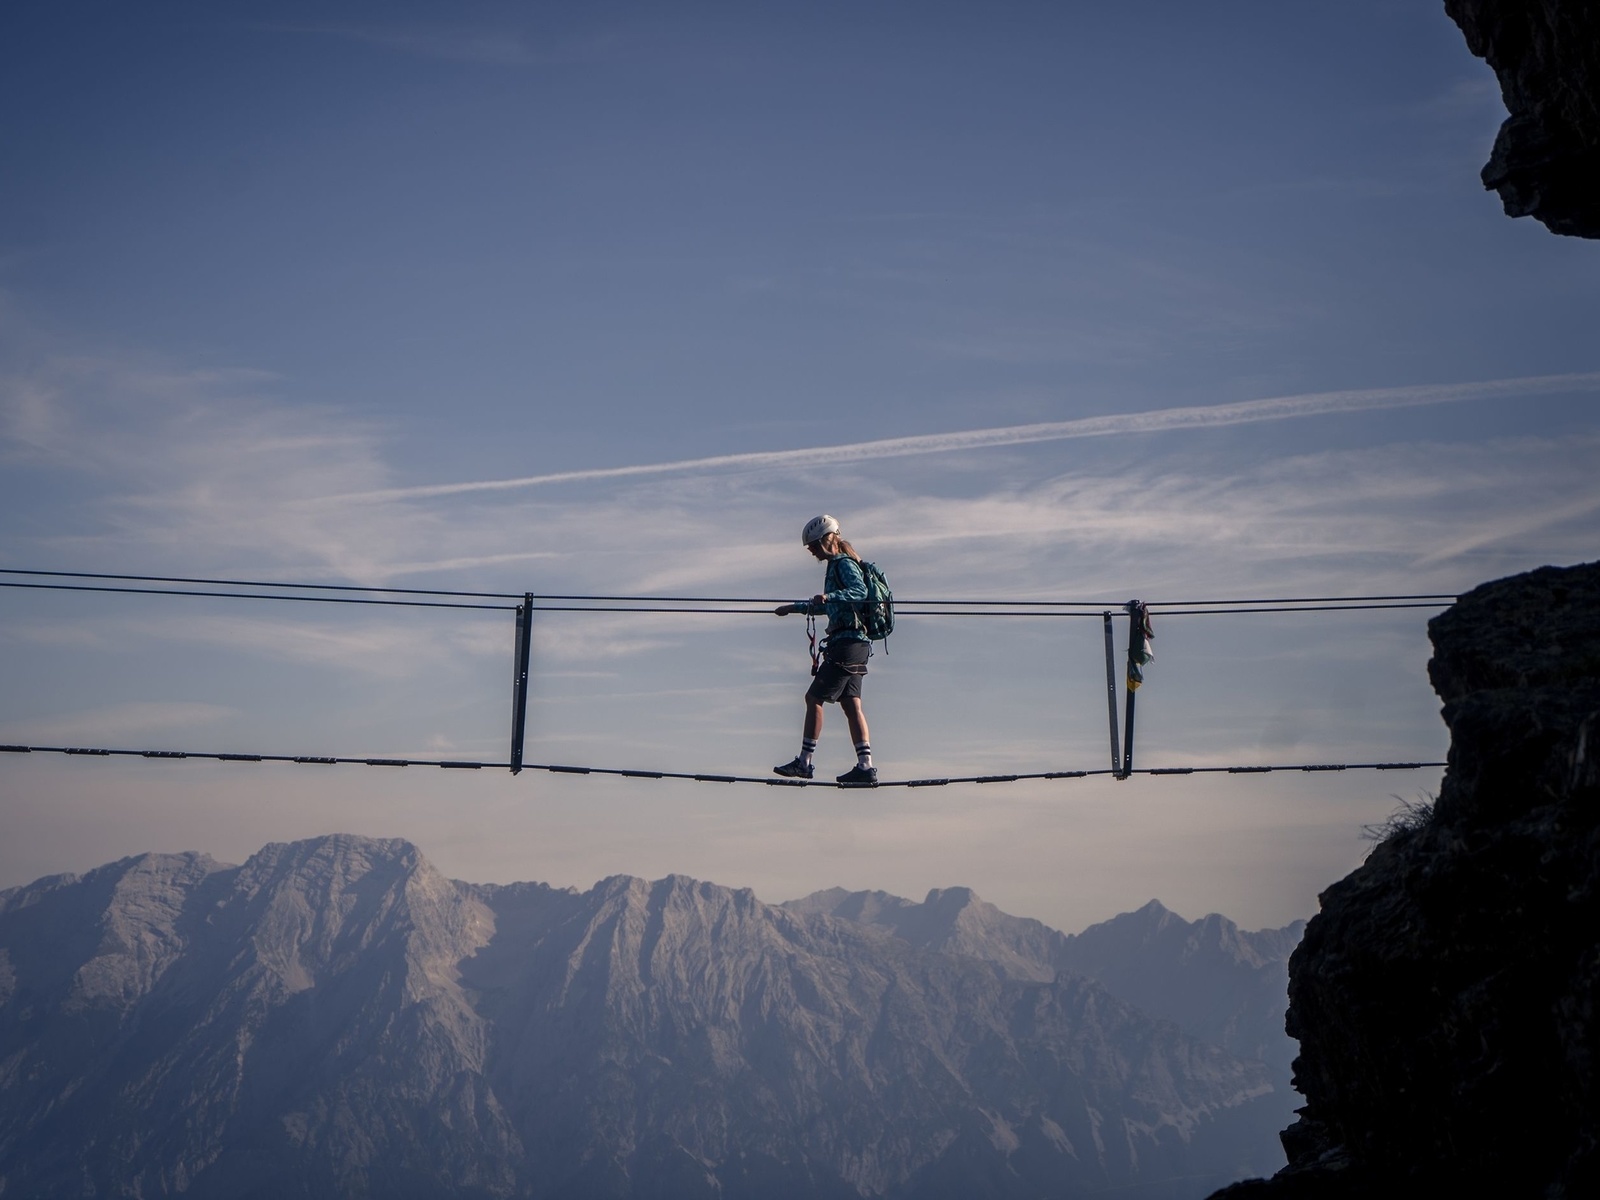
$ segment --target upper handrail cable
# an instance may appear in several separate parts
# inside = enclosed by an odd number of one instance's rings
[[[729,605],[786,604],[793,598],[510,593],[441,589],[400,588],[372,585],[330,584],[0,568],[0,575],[136,583],[181,583],[211,587],[272,589],[274,593],[288,591],[366,593],[361,595],[290,595],[249,592],[31,582],[0,578],[0,587],[39,590],[52,590],[444,608],[508,610],[517,606],[382,598],[389,596],[422,596],[477,600],[526,600],[530,595],[540,611],[655,612],[726,614],[763,614],[767,608],[733,609]],[[1249,599],[1146,601],[1149,606],[1166,616],[1437,607],[1457,599],[1453,593],[1344,596],[1280,597]],[[1030,616],[1099,615],[1111,602],[1066,600],[907,599],[896,601],[897,614],[912,616]]]

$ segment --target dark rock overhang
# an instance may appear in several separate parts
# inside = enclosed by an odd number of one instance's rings
[[[1600,5],[1588,0],[1445,0],[1445,9],[1464,34],[1469,49],[1495,70],[1509,115],[1499,131],[1482,176],[1485,187],[1499,193],[1508,216],[1533,216],[1554,233],[1600,239]]]

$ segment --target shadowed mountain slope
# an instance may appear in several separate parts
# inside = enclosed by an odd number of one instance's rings
[[[1282,928],[1246,931],[1217,913],[1190,923],[1153,900],[1135,912],[1120,914],[1069,939],[1057,961],[1062,969],[1087,975],[1148,1013],[1174,1021],[1192,1035],[1224,1047],[1242,1057],[1261,1059],[1286,1076],[1297,1047],[1284,1032],[1289,956],[1302,937],[1305,921],[1296,921]]]
[[[1190,923],[1155,901],[1069,936],[1031,919],[1010,916],[965,888],[934,889],[921,904],[880,892],[823,891],[785,905],[796,911],[825,914],[881,929],[914,946],[985,959],[1015,979],[1049,981],[1064,975],[1086,976],[1148,1014],[1177,1023],[1187,1034],[1220,1046],[1239,1056],[1266,1061],[1286,1084],[1295,1046],[1282,1029],[1287,999],[1287,961],[1305,926],[1298,921],[1282,928],[1248,932],[1216,913]]]

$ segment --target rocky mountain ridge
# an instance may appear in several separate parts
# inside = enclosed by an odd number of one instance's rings
[[[850,892],[835,888],[784,904],[785,908],[846,919],[888,932],[914,946],[984,959],[1016,979],[1048,982],[1064,976],[1088,977],[1148,1014],[1174,1022],[1189,1035],[1221,1047],[1238,1056],[1267,1062],[1287,1086],[1295,1044],[1284,1032],[1288,957],[1301,938],[1305,922],[1250,933],[1215,912],[1191,923],[1155,901],[1069,936],[1031,919],[1008,915],[965,888],[933,889],[921,904],[879,891]]]
[[[24,1196],[861,1197],[1071,1196],[1114,1188],[1129,1196],[1188,1196],[1270,1159],[1276,1097],[1270,1072],[1149,1017],[1086,978],[1027,979],[974,955],[923,948],[854,921],[760,903],[751,893],[675,877],[652,882],[616,876],[583,893],[538,885],[480,886],[446,880],[408,843],[338,836],[266,848],[236,868],[199,854],[147,855],[0,893],[0,1192]]]

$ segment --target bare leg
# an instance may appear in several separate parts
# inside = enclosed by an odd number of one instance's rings
[[[870,741],[867,723],[860,698],[852,696],[840,698],[839,704],[843,710],[850,729],[853,743],[859,745]]]
[[[806,709],[803,727],[803,738],[813,742],[819,739],[823,724],[823,703],[807,697],[806,702]]]

